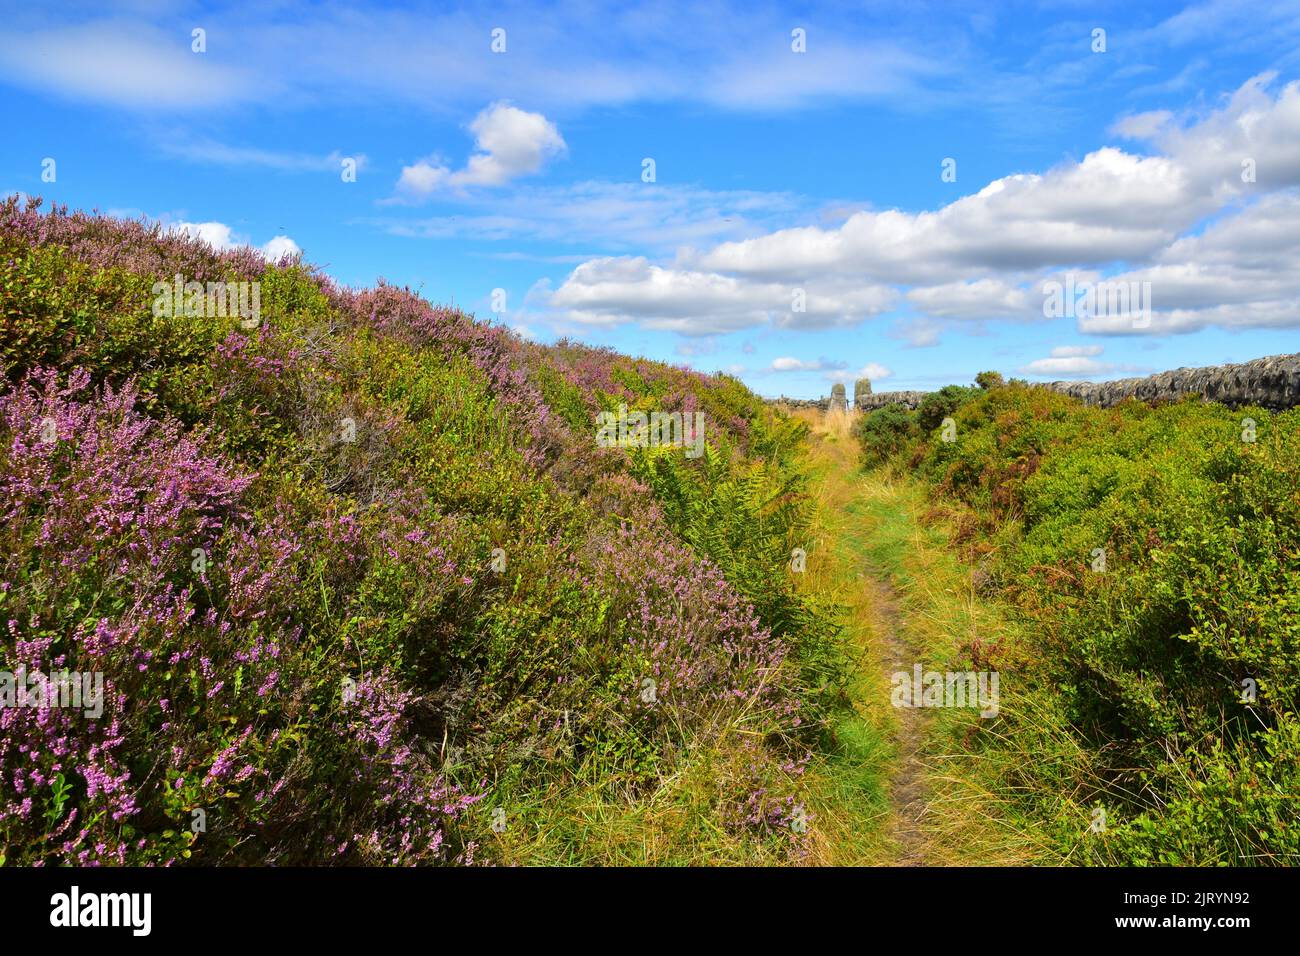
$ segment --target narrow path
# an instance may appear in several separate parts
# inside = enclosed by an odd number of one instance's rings
[[[910,866],[925,864],[925,839],[922,820],[926,810],[928,790],[925,765],[920,752],[925,733],[927,711],[914,708],[893,708],[896,719],[895,743],[895,765],[890,780],[890,797],[893,811],[889,825],[890,841],[898,847],[897,865]],[[873,622],[887,677],[899,671],[910,672],[914,663],[920,658],[919,650],[902,637],[896,592],[890,584],[868,572],[862,579],[876,613]]]
[[[817,517],[808,559],[808,588],[841,607],[846,637],[859,659],[850,691],[857,714],[835,730],[840,752],[827,759],[826,772],[832,778],[849,778],[820,809],[828,831],[817,862],[858,865],[1016,865],[1042,859],[1038,840],[1012,820],[997,755],[970,750],[974,734],[984,729],[954,709],[891,707],[892,674],[911,671],[915,664],[940,667],[964,658],[962,644],[1006,633],[999,609],[976,598],[969,570],[949,548],[946,529],[927,526],[920,516],[929,507],[926,491],[915,482],[861,471],[858,446],[846,417],[809,410],[797,414],[812,426],[808,462]]]
[[[866,546],[875,528],[868,511],[867,485],[859,466],[857,445],[847,431],[847,422],[812,412],[805,417],[814,428],[810,451],[825,551],[820,569],[835,592],[833,598],[850,610],[845,626],[862,651],[862,667],[870,672],[862,676],[863,708],[889,743],[889,756],[882,773],[888,808],[879,821],[881,858],[873,862],[903,866],[924,865],[927,861],[927,842],[924,824],[929,789],[922,751],[928,716],[925,710],[890,707],[891,675],[899,671],[909,672],[921,656],[901,618],[900,596],[888,576],[866,559]]]

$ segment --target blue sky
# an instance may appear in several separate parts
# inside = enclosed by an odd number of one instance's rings
[[[50,8],[0,0],[0,94],[7,134],[0,143],[0,190],[157,220],[211,240],[301,251],[345,283],[402,282],[544,342],[566,336],[708,371],[729,370],[762,394],[811,397],[867,373],[877,391],[967,382],[982,368],[1039,380],[1117,377],[1300,350],[1300,3],[1125,3],[601,4],[313,4],[62,3]],[[1083,298],[1045,312],[1049,285],[1132,290],[1128,305]]]

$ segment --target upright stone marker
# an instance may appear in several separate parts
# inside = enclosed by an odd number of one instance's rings
[[[854,403],[855,407],[861,410],[867,403],[866,398],[872,394],[871,384],[869,378],[862,378],[857,380],[855,384]]]

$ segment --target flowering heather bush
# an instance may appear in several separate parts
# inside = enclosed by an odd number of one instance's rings
[[[248,246],[218,251],[199,238],[177,231],[168,231],[161,224],[107,218],[81,211],[68,212],[67,206],[53,205],[47,213],[41,213],[41,197],[30,197],[25,203],[15,194],[0,201],[0,234],[6,243],[31,247],[55,246],[94,269],[112,268],[135,274],[167,279],[178,273],[193,281],[215,281],[232,278],[251,280],[261,275],[267,264],[266,257]]]
[[[685,416],[703,410],[710,427],[741,447],[748,448],[751,423],[768,413],[763,404],[736,380],[723,376],[708,376],[692,370],[624,357],[606,348],[594,348],[563,341],[547,353],[547,371],[558,373],[559,381],[552,377],[546,399],[566,409],[566,417],[575,428],[583,428],[601,410],[615,410],[621,402],[630,407],[681,413]]]
[[[7,202],[0,207],[0,350],[0,669],[102,671],[105,694],[100,718],[69,709],[0,708],[0,858],[15,863],[466,863],[498,859],[506,839],[491,828],[489,809],[548,808],[542,794],[614,787],[653,803],[655,788],[694,765],[730,767],[709,786],[707,833],[728,833],[763,856],[800,852],[789,811],[798,801],[800,757],[825,712],[803,692],[830,625],[796,595],[774,556],[801,521],[788,453],[795,434],[735,381],[577,348],[546,349],[386,284],[347,291],[295,261],[270,265],[252,251],[222,252],[151,226]],[[703,461],[671,463],[594,443],[594,415],[610,401],[707,414],[709,450]],[[153,317],[149,287],[180,272],[189,280],[251,278],[262,283],[263,323],[253,331],[225,318]],[[760,514],[767,532],[705,539],[691,529],[704,513]],[[775,507],[739,498],[758,472],[782,489]],[[641,699],[643,679],[657,681],[657,703]]]
[[[0,712],[6,731],[0,750],[6,775],[2,815],[9,846],[25,844],[38,856],[57,847],[39,848],[40,827],[57,824],[63,837],[56,849],[63,860],[123,859],[122,827],[138,812],[136,786],[121,754],[131,718],[147,706],[139,697],[150,670],[165,665],[164,652],[184,654],[184,632],[192,615],[191,590],[198,583],[187,574],[193,550],[211,550],[228,516],[253,478],[233,472],[228,462],[205,455],[198,440],[181,434],[174,423],[156,423],[135,411],[135,390],[107,391],[95,402],[86,393],[88,374],[75,370],[61,388],[53,370],[34,374],[0,398],[0,513],[3,517],[0,586],[8,632],[2,655],[5,669],[103,671],[107,698],[102,720],[86,722],[79,711],[7,709]]]
[[[358,814],[365,828],[337,845],[336,854],[344,859],[350,855],[362,863],[404,865],[445,860],[448,851],[443,826],[482,798],[463,794],[434,769],[429,758],[415,749],[411,741],[419,739],[410,719],[416,695],[402,688],[389,672],[369,675],[357,685],[355,698],[348,704],[345,730],[352,767],[353,790],[347,796],[365,811]],[[458,862],[473,863],[474,844],[465,846]]]
[[[445,308],[434,308],[407,289],[400,289],[381,281],[375,288],[358,292],[333,286],[328,291],[333,306],[358,325],[369,327],[412,347],[436,346],[442,352],[461,352],[486,376],[496,397],[524,423],[530,441],[524,459],[533,466],[543,462],[557,447],[550,411],[523,366],[526,347],[505,329],[469,321],[459,312]]]
[[[627,596],[624,633],[638,660],[644,663],[644,676],[654,680],[662,711],[672,711],[671,720],[695,727],[730,711],[718,702],[741,701],[756,719],[770,720],[767,732],[798,726],[798,702],[787,695],[789,684],[779,673],[787,666],[788,647],[762,626],[752,607],[737,594],[718,569],[683,546],[627,525],[602,542],[598,567],[612,578],[613,592]],[[634,709],[642,701],[632,693]]]
[[[164,579],[190,547],[210,546],[223,514],[251,482],[251,477],[232,477],[222,461],[203,457],[198,439],[181,435],[175,423],[156,423],[135,411],[137,393],[131,386],[117,393],[108,387],[97,403],[85,392],[89,377],[83,370],[74,371],[63,388],[52,370],[33,374],[0,399],[0,416],[7,441],[2,451],[4,471],[0,479],[0,500],[7,538],[3,558],[10,569],[15,561],[33,561],[38,572],[57,578],[53,571],[97,564],[107,575],[124,575],[129,570],[145,571],[147,578],[133,580],[132,586],[145,590]],[[28,529],[35,533],[25,540],[16,538]]]

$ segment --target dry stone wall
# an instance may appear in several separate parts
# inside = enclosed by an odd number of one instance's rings
[[[775,399],[768,399],[767,401],[772,404],[782,405],[797,409],[802,408],[816,408],[825,411],[829,406],[829,398],[811,399],[799,399],[782,396]]]
[[[897,391],[889,392],[873,393],[862,398],[858,403],[859,409],[868,411],[877,409],[891,404],[901,404],[913,409],[917,408],[927,393],[919,391]]]
[[[1038,385],[1078,398],[1086,403],[1109,407],[1129,398],[1149,403],[1177,401],[1189,395],[1199,395],[1204,399],[1232,407],[1253,405],[1275,410],[1283,410],[1300,405],[1300,353],[1265,357],[1244,363],[1196,368],[1181,368],[1149,376],[1100,383],[1060,381]],[[916,409],[928,393],[916,391],[898,391],[856,395],[858,409],[870,411],[895,403]],[[826,408],[829,400],[823,399],[808,404]]]
[[[1198,368],[1181,368],[1142,378],[1133,378],[1101,383],[1085,382],[1054,382],[1044,386],[1094,404],[1108,407],[1131,397],[1148,403],[1178,400],[1188,395],[1199,395],[1204,399],[1232,407],[1255,405],[1274,410],[1281,410],[1300,405],[1300,353],[1261,358],[1246,363]]]

